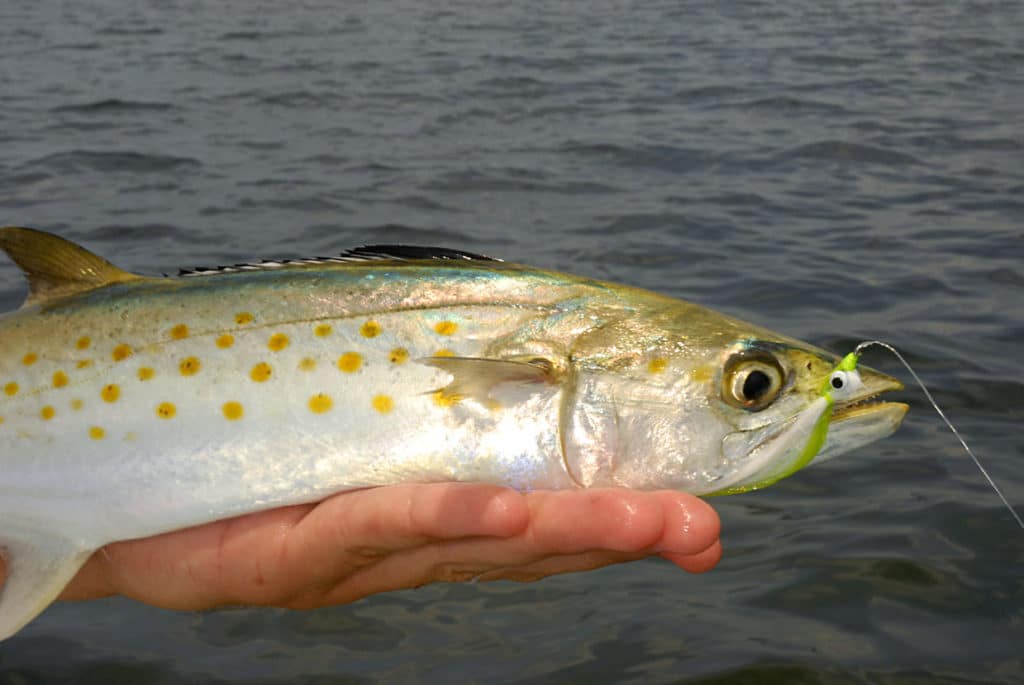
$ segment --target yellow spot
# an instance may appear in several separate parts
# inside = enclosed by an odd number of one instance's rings
[[[118,385],[114,384],[110,384],[101,389],[101,398],[108,403],[116,402],[120,396],[120,389]]]
[[[710,365],[706,365],[693,370],[689,373],[691,378],[694,382],[705,382],[710,381],[713,375],[714,371]]]
[[[34,353],[28,353],[23,357],[22,362],[26,366],[34,364],[38,360],[38,356]]]
[[[98,426],[92,426],[89,430],[89,435],[91,439],[96,440],[100,440],[105,437],[105,433],[104,429]]]
[[[346,352],[339,357],[337,361],[337,365],[340,370],[346,373],[353,373],[361,367],[362,363],[362,356],[355,352]]]
[[[79,398],[73,398],[70,403],[71,408],[76,411],[81,410],[83,406],[83,401]]]
[[[90,367],[93,363],[91,359],[84,359],[77,362],[76,368],[81,369]]]
[[[84,350],[89,348],[91,344],[91,339],[87,336],[81,336],[76,342],[76,348],[80,350]]]
[[[112,359],[116,362],[123,361],[133,354],[132,348],[127,344],[118,344],[112,351]]]
[[[433,356],[438,357],[452,357],[456,356],[454,351],[447,348],[443,348],[436,351]]]
[[[232,347],[234,343],[234,338],[231,334],[225,333],[217,338],[216,343],[217,346],[222,349],[226,349]]]
[[[157,416],[162,419],[172,419],[176,414],[176,408],[174,404],[169,402],[162,402],[157,406],[156,411]]]
[[[370,319],[362,325],[360,329],[361,335],[367,338],[373,338],[379,335],[382,329],[379,323]]]
[[[222,411],[225,418],[232,421],[241,419],[244,412],[242,404],[236,401],[228,401],[222,407]]]
[[[245,312],[240,312],[235,315],[235,321],[237,325],[245,325],[251,323],[254,319],[253,313]]]
[[[55,415],[55,409],[51,406],[47,405],[42,408],[40,413],[42,420],[48,420],[52,419]]]
[[[2,416],[0,416],[0,424],[3,424],[4,420],[4,417]]]
[[[398,364],[403,364],[408,360],[409,356],[408,350],[404,348],[393,348],[389,354],[389,359],[391,363]]]
[[[251,368],[250,376],[253,381],[258,382],[265,382],[272,376],[272,369],[270,365],[264,362],[260,362]]]
[[[458,325],[452,321],[446,320],[437,323],[434,328],[437,334],[444,336],[449,336],[454,334],[458,330]]]
[[[655,374],[661,373],[668,367],[668,359],[658,357],[650,360],[648,364],[648,372]]]
[[[484,404],[490,411],[495,412],[500,411],[503,407],[501,403],[497,399],[489,398],[485,400]]]
[[[58,371],[53,374],[52,381],[54,387],[59,388],[63,387],[67,385],[69,381],[68,376],[62,371]]]
[[[308,405],[311,412],[318,414],[322,414],[330,410],[333,406],[333,401],[331,397],[322,393],[318,393],[310,398]]]
[[[183,324],[178,324],[171,329],[170,334],[172,339],[180,340],[188,337],[189,331],[187,325]]]
[[[321,324],[316,326],[314,330],[315,335],[319,337],[324,337],[329,336],[332,332],[332,326],[328,324]]]
[[[433,393],[432,397],[434,404],[440,407],[446,408],[454,406],[460,401],[461,397],[455,394],[449,394],[442,390],[440,390]]]
[[[201,361],[196,357],[192,356],[182,360],[179,364],[179,370],[182,376],[192,376],[198,373],[201,367]]]
[[[374,409],[380,413],[385,414],[391,412],[394,407],[394,401],[390,396],[383,394],[378,394],[372,400],[372,405]]]
[[[155,371],[150,367],[140,367],[137,372],[137,376],[140,381],[147,381],[151,379],[155,376]]]
[[[299,369],[303,371],[313,371],[316,367],[316,360],[310,357],[306,357],[301,359],[299,363]]]
[[[19,389],[19,385],[15,382],[8,382],[4,387],[4,391],[6,395],[11,396],[16,395]]]
[[[288,336],[282,333],[275,333],[268,339],[268,347],[271,351],[278,352],[283,350],[289,346],[289,340]]]

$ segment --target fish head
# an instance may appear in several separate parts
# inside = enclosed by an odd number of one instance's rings
[[[738,493],[765,487],[812,463],[831,458],[894,433],[908,408],[905,404],[869,401],[878,394],[903,387],[899,380],[863,366],[859,370],[860,386],[835,400],[824,389],[840,358],[819,348],[687,303],[679,303],[654,314],[624,318],[580,337],[573,352],[575,384],[563,408],[563,448],[569,473],[581,486],[611,485],[647,489],[668,487],[702,495]]]

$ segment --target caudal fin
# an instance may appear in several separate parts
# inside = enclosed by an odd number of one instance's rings
[[[5,529],[0,521],[0,541],[6,566],[6,579],[0,590],[0,641],[14,634],[51,604],[91,554],[93,550],[85,549],[66,540],[47,536],[40,531],[13,531]]]

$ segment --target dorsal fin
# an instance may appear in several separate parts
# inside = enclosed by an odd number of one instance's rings
[[[36,304],[49,300],[89,290],[112,283],[134,280],[143,278],[125,271],[78,245],[54,234],[22,227],[7,226],[0,228],[0,246],[25,274],[29,285],[29,294],[24,305]]]
[[[354,260],[394,259],[399,260],[461,260],[484,261],[502,261],[502,260],[462,250],[440,247],[427,247],[423,246],[375,244],[358,247],[343,252],[339,257]]]
[[[319,264],[368,262],[377,261],[410,261],[431,260],[450,261],[454,260],[473,261],[502,262],[503,260],[465,251],[450,248],[404,245],[368,245],[347,250],[334,257],[317,257],[293,259],[266,260],[256,263],[243,263],[213,267],[201,267],[179,270],[178,276],[197,276],[245,271],[258,271]]]

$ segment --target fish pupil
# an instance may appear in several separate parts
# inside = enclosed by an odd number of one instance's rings
[[[765,373],[759,370],[753,370],[747,376],[743,383],[742,392],[747,401],[753,401],[761,398],[764,394],[770,390],[772,383],[771,378]]]
[[[836,376],[831,379],[831,384],[834,389],[841,389],[844,385],[843,379],[837,376]]]

